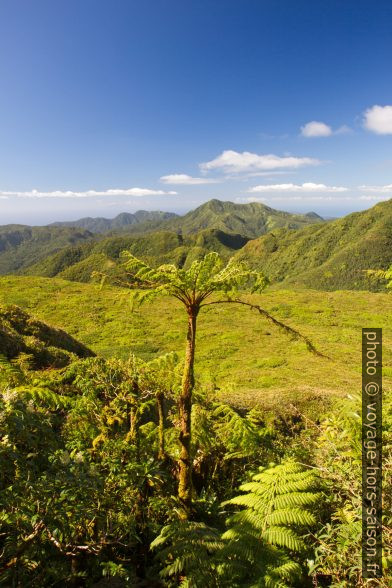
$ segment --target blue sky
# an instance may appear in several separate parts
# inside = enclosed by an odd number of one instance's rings
[[[289,0],[1,0],[0,11],[0,223],[20,222],[36,224],[88,215],[112,217],[119,212],[146,209],[186,211],[213,197],[240,202],[258,200],[279,209],[316,212],[332,216],[370,207],[378,201],[392,197],[392,79],[389,72],[392,49],[392,5],[391,1]]]

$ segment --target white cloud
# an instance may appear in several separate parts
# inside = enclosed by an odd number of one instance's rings
[[[359,187],[361,190],[371,192],[385,193],[384,194],[392,193],[392,184],[387,184],[389,185],[375,186],[371,186],[363,185]]]
[[[392,134],[392,105],[388,105],[384,106],[375,105],[365,111],[364,116],[363,124],[366,129],[373,132],[377,134]]]
[[[328,193],[330,192],[335,193],[344,192],[348,191],[348,188],[340,186],[328,186],[324,184],[318,184],[309,182],[298,185],[291,183],[277,184],[263,185],[259,185],[249,188],[248,192],[251,193],[274,192],[302,192],[306,193],[319,192]]]
[[[307,157],[284,156],[282,157],[271,154],[260,155],[246,151],[241,153],[231,150],[225,150],[217,157],[211,161],[200,164],[200,168],[204,173],[213,170],[219,170],[230,173],[252,172],[260,170],[272,170],[288,168],[295,169],[306,166],[317,165],[321,163],[319,160]]]
[[[0,191],[0,198],[79,198],[125,196],[139,197],[161,195],[175,195],[178,193],[174,191],[167,191],[142,188],[134,187],[136,188],[122,189],[110,189],[103,191],[92,190],[84,191],[62,191],[58,190],[45,192],[36,190],[26,191]]]
[[[345,134],[349,134],[353,132],[353,131],[350,127],[346,125],[343,125],[334,131],[333,130],[333,134],[338,135]]]
[[[352,129],[346,125],[343,125],[335,130],[325,123],[320,121],[311,121],[301,127],[301,135],[307,138],[322,137],[328,137],[332,135],[338,135],[350,133],[352,132]]]
[[[287,195],[276,195],[269,197],[258,197],[254,196],[239,198],[235,201],[240,202],[263,202],[261,203],[273,202],[271,203],[277,202],[290,203],[294,201],[308,202],[331,201],[336,201],[338,197],[330,195],[311,195],[308,194],[304,195],[296,195],[288,197]],[[349,197],[339,198],[339,203],[342,199],[346,200],[351,198]]]
[[[384,196],[374,195],[364,195],[359,197],[360,200],[373,201],[379,201],[388,200],[389,198],[389,196],[383,195]]]
[[[284,171],[281,170],[277,171],[273,171],[255,172],[247,174],[248,179],[249,178],[254,177],[268,177],[286,175],[294,175],[292,174],[296,172],[288,171]]]
[[[312,121],[307,123],[301,127],[301,135],[308,138],[313,137],[326,137],[332,135],[333,132],[331,127],[323,122],[316,121]]]
[[[193,177],[186,174],[169,174],[171,175],[161,176],[160,181],[166,184],[187,185],[193,185],[210,184],[217,183],[219,180],[205,178]]]

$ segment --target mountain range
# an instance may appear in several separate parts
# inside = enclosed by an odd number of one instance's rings
[[[313,212],[302,214],[289,213],[273,209],[261,203],[256,202],[241,204],[213,199],[182,216],[170,212],[154,211],[149,212],[141,210],[135,213],[121,213],[113,219],[87,217],[74,221],[59,222],[53,223],[48,226],[63,227],[70,227],[88,230],[92,233],[107,233],[111,232],[144,233],[159,230],[170,231],[185,234],[192,234],[209,228],[218,229],[225,232],[241,234],[250,238],[255,238],[275,228],[285,228],[296,229],[312,223],[323,221],[322,217]]]
[[[69,221],[55,222],[47,226],[60,227],[71,227],[84,229],[92,233],[104,233],[119,230],[140,230],[152,229],[156,226],[158,226],[164,221],[177,217],[176,213],[157,211],[148,211],[140,210],[135,213],[124,212],[111,219],[100,217],[93,218],[87,217],[74,221]]]
[[[7,225],[0,228],[0,274],[21,273],[68,246],[74,247],[89,242],[92,248],[94,242],[111,237],[116,238],[134,234],[139,236],[163,231],[186,235],[195,234],[206,229],[216,229],[229,234],[240,234],[245,239],[258,237],[274,228],[297,228],[323,220],[315,214],[299,215],[278,211],[258,203],[240,204],[212,200],[181,217],[171,213],[156,211],[149,212],[139,211],[134,214],[124,213],[111,220],[100,218],[86,218],[73,222],[61,222],[42,227],[32,227],[20,225]],[[68,254],[73,258],[76,252],[72,251]],[[87,246],[83,251],[89,251]]]
[[[240,204],[212,200],[183,216],[170,213],[140,211],[133,215],[125,213],[113,219],[81,219],[72,223],[57,223],[44,227],[32,227],[13,225],[0,227],[0,274],[12,273],[62,278],[82,282],[90,281],[92,272],[98,270],[106,273],[116,282],[126,278],[119,262],[121,252],[126,249],[153,265],[172,262],[184,268],[210,251],[216,251],[226,260],[230,257],[245,261],[254,268],[264,271],[272,281],[283,285],[327,290],[346,289],[383,289],[383,284],[368,277],[367,269],[385,269],[392,264],[392,200],[380,203],[370,209],[327,222],[315,213],[301,215],[278,211],[259,203]]]

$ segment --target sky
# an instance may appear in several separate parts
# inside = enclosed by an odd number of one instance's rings
[[[0,0],[0,224],[17,223],[43,224],[57,220],[71,220],[85,216],[104,216],[110,218],[123,211],[164,210],[183,213],[213,198],[241,203],[259,201],[277,209],[298,212],[314,211],[324,216],[338,216],[369,207],[392,196],[392,2],[361,0],[130,0]]]

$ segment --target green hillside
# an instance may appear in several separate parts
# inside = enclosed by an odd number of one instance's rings
[[[94,237],[87,230],[64,227],[33,227],[21,225],[6,225],[0,227],[0,274],[23,272],[24,268],[32,265],[60,250],[68,246],[74,246],[77,244],[86,242]]]
[[[390,293],[349,292],[340,291],[328,293],[309,290],[290,291],[269,289],[262,295],[252,298],[277,317],[308,336],[317,347],[332,359],[320,358],[309,353],[303,343],[292,341],[284,334],[249,310],[233,305],[214,306],[200,314],[199,322],[197,360],[197,376],[210,388],[213,381],[219,396],[239,406],[260,405],[288,409],[291,401],[303,407],[319,404],[332,396],[359,392],[361,377],[360,333],[363,326],[372,325],[383,328],[385,366],[392,365],[392,297]],[[175,351],[182,354],[186,327],[186,318],[180,305],[163,297],[131,313],[128,290],[108,286],[101,290],[98,285],[74,283],[56,279],[8,276],[0,278],[0,303],[17,304],[40,319],[67,331],[95,352],[106,357],[127,357],[131,351],[145,359],[151,359],[166,352]],[[392,371],[390,367],[385,367],[385,388],[392,389]]]
[[[296,231],[274,230],[266,235],[250,241],[237,254],[237,258],[245,260],[255,268],[264,270],[272,280],[294,285],[326,290],[347,289],[383,289],[383,284],[370,280],[366,273],[367,269],[387,269],[392,263],[392,199],[378,204],[371,209],[349,215],[343,218],[326,223],[314,225]]]
[[[181,266],[188,267],[194,260],[203,256],[210,251],[218,251],[223,258],[229,258],[249,240],[241,235],[228,234],[218,230],[208,229],[197,234],[185,236],[172,232],[157,232],[138,237],[123,234],[106,238],[94,243],[90,242],[81,246],[66,248],[25,270],[24,273],[31,275],[40,275],[50,277],[58,276],[67,279],[84,282],[90,281],[92,271],[103,271],[114,278],[124,278],[123,272],[118,266],[119,257],[122,251],[126,249],[151,264],[175,263]]]
[[[225,232],[241,234],[250,238],[255,238],[277,228],[297,229],[311,224],[323,222],[323,219],[314,213],[306,215],[290,213],[276,210],[257,202],[242,204],[237,204],[229,201],[225,202],[213,199],[182,216],[165,222],[161,227],[169,230],[180,231],[184,234],[196,233],[207,228],[218,229]]]
[[[18,306],[12,305],[4,306],[0,305],[0,355],[11,359],[23,354],[31,359],[35,368],[63,367],[76,357],[91,357],[95,354],[84,345],[61,329],[52,327],[34,318]]]

